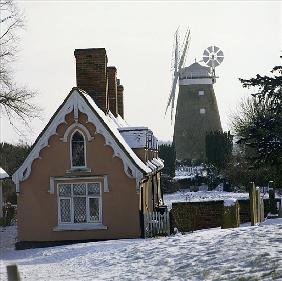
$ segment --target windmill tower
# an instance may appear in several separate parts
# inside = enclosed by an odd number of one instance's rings
[[[177,83],[179,84],[179,90],[176,109],[173,140],[175,145],[176,153],[176,158],[181,161],[186,160],[196,160],[201,161],[205,159],[205,138],[206,134],[212,131],[222,131],[219,113],[215,93],[212,85],[216,82],[215,67],[219,65],[223,60],[223,53],[217,46],[212,46],[206,49],[203,54],[203,61],[208,66],[204,66],[197,62],[195,62],[187,67],[183,67],[183,63],[188,49],[188,45],[190,41],[190,30],[183,43],[184,47],[181,54],[180,58],[184,57],[183,62],[177,58],[175,60],[179,62],[175,67],[172,86],[167,107],[171,106],[171,118],[173,118],[174,103]],[[175,44],[175,54],[178,53],[178,42],[176,39]]]

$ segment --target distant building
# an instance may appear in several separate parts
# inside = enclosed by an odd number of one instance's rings
[[[38,137],[34,144],[30,153],[20,168],[14,173],[13,177],[18,195],[18,238],[21,244],[33,242],[83,240],[97,240],[140,237],[144,232],[144,227],[143,215],[154,210],[163,204],[160,186],[160,171],[163,167],[163,163],[158,157],[158,143],[156,138],[147,127],[129,127],[124,120],[123,101],[123,88],[118,81],[116,67],[107,67],[107,57],[105,48],[98,49],[75,49],[77,84],[77,88],[72,89]]]
[[[174,136],[174,140],[177,160],[199,160],[201,161],[205,159],[205,135],[211,131],[222,131],[219,113],[216,98],[213,87],[216,78],[211,73],[211,68],[209,67],[203,66],[196,62],[189,66],[181,69],[179,77],[179,92],[175,117]]]

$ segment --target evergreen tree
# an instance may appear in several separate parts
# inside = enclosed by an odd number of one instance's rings
[[[10,178],[13,174],[20,166],[23,162],[27,156],[31,148],[32,147],[27,144],[23,144],[23,143],[15,145],[7,143],[0,143],[0,167],[1,167],[9,174]],[[15,186],[12,180],[10,179],[5,179],[3,182],[3,197],[5,202],[9,202],[13,204],[17,204],[17,198],[15,190]]]
[[[11,176],[20,166],[23,162],[27,156],[31,148],[28,144],[19,144],[15,145],[7,143],[4,143],[0,144],[0,166]]]
[[[232,154],[233,140],[233,136],[229,133],[231,132],[221,132],[217,131],[215,132],[210,132],[210,133],[206,135],[206,153],[207,163],[212,165],[216,167],[218,171],[222,170],[230,160]]]
[[[176,155],[175,148],[174,144],[163,144],[159,145],[159,157],[164,160],[164,167],[162,171],[165,174],[171,177],[174,177],[175,175],[175,167]]]
[[[272,179],[275,181],[277,186],[282,185],[282,177],[281,173],[282,167],[282,66],[277,66],[273,68],[271,76],[262,76],[257,74],[255,78],[247,79],[240,79],[240,80],[244,88],[254,88],[255,92],[251,97],[241,104],[241,110],[235,117],[234,115],[233,126],[234,130],[239,139],[238,143],[247,147],[248,151],[246,156],[252,163],[249,168],[258,169],[268,169],[268,174],[272,174]]]
[[[257,91],[249,101],[251,109],[249,120],[243,117],[233,123],[235,123],[235,131],[240,137],[239,143],[243,143],[253,150],[252,158],[257,166],[266,165],[277,167],[282,165],[282,66],[275,66],[272,71],[273,76],[262,76],[258,75],[254,78],[248,79],[239,79],[245,88],[255,87]]]

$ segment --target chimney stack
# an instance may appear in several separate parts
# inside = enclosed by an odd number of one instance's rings
[[[105,112],[107,111],[108,107],[108,91],[107,68],[107,59],[106,50],[103,48],[93,48],[89,49],[76,49],[74,53],[76,60],[76,74],[77,86],[82,89],[86,91],[94,100],[97,105]]]
[[[116,67],[112,66],[108,67],[107,66],[108,84],[108,107],[115,117],[117,117],[118,113],[117,100],[117,71]]]
[[[120,86],[120,79],[117,79],[117,101],[118,113],[123,119],[124,117],[124,111],[123,94],[124,88],[121,84]]]

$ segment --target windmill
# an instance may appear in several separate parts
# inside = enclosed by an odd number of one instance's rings
[[[189,46],[191,37],[191,33],[189,28],[187,28],[181,49],[179,49],[179,28],[178,28],[175,33],[174,38],[174,42],[173,63],[173,73],[172,84],[170,93],[165,113],[166,114],[169,107],[171,106],[171,121],[173,120],[173,116],[174,110],[175,101],[176,89],[179,78],[180,71],[184,64]]]
[[[202,63],[203,62],[207,65],[205,66],[196,61],[187,67],[184,67],[184,64],[190,40],[190,30],[187,30],[180,56],[178,50],[178,29],[175,35],[174,60],[174,69],[172,86],[166,110],[171,106],[171,120],[173,120],[173,115],[177,83],[179,88],[177,100],[177,104],[175,117],[173,143],[174,141],[176,152],[176,158],[181,161],[187,160],[204,161],[205,157],[205,140],[206,134],[212,131],[222,131],[219,113],[213,85],[216,81],[215,68],[224,60],[223,52],[217,46],[211,46],[204,50]]]

